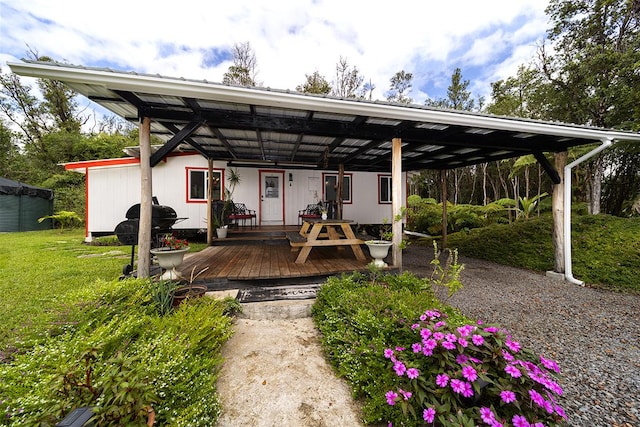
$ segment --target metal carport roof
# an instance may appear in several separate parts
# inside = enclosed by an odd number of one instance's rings
[[[403,105],[384,102],[345,99],[264,88],[231,86],[203,81],[134,73],[48,62],[26,61],[7,64],[15,74],[62,81],[72,89],[117,115],[137,125],[140,117],[150,117],[151,133],[167,142],[150,157],[153,166],[171,151],[196,151],[208,158],[227,161],[236,165],[269,165],[287,168],[318,168],[336,170],[341,163],[349,171],[389,171],[391,167],[391,138],[402,138],[402,170],[449,169],[530,154],[535,155],[556,182],[557,175],[542,153],[565,151],[570,147],[594,143],[608,139],[640,141],[640,134],[582,126],[494,116],[463,111],[437,109],[419,105]]]

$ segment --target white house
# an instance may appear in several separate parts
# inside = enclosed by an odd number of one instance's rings
[[[233,193],[233,201],[245,204],[248,209],[255,210],[258,225],[298,225],[298,212],[309,204],[335,199],[335,185],[339,176],[335,171],[303,169],[289,169],[267,166],[263,168],[235,167],[241,180]],[[88,241],[97,236],[113,234],[115,227],[123,220],[128,209],[140,201],[140,160],[134,157],[67,163],[64,169],[86,174],[86,237]],[[173,228],[177,230],[199,230],[207,228],[207,160],[198,153],[173,153],[152,169],[153,194],[159,204],[172,207],[180,218],[187,218],[176,223]],[[343,217],[361,224],[379,224],[391,219],[391,174],[383,173],[345,171],[343,187]],[[215,162],[213,167],[214,179],[213,199],[217,200],[223,197],[228,174],[226,161]],[[402,187],[403,201],[406,194],[406,174],[403,174]]]
[[[640,142],[639,133],[426,107],[307,94],[277,89],[232,86],[204,81],[37,61],[7,63],[15,74],[59,81],[111,112],[140,127],[140,163],[126,167],[127,162],[136,163],[135,159],[72,164],[68,168],[88,173],[88,236],[100,229],[108,233],[131,205],[141,203],[138,253],[140,278],[148,275],[153,195],[163,204],[173,206],[179,216],[189,217],[180,226],[203,227],[204,203],[189,200],[189,191],[202,192],[193,181],[204,174],[188,173],[189,168],[204,168],[205,159],[217,160],[213,170],[223,173],[227,166],[238,167],[243,181],[232,198],[256,210],[260,224],[296,224],[298,210],[320,198],[329,198],[330,171],[344,170],[350,182],[343,217],[362,222],[378,222],[401,209],[404,197],[405,171],[452,169],[532,154],[556,186],[554,190],[556,237],[556,260],[564,257],[566,268],[558,267],[568,281],[572,281],[570,204],[571,198],[571,168],[619,141]],[[600,145],[571,164],[551,164],[544,153],[561,153],[574,146]],[[401,260],[399,245],[401,223],[393,223],[393,260]],[[394,178],[391,193],[395,194],[391,209],[387,209],[385,195],[391,174]],[[152,154],[151,135],[165,143]],[[100,174],[108,173],[112,167],[119,176],[108,182]],[[188,151],[202,156],[182,157]]]

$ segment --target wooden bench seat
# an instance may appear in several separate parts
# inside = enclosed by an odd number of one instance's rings
[[[307,240],[306,237],[303,236],[298,233],[300,232],[294,231],[288,231],[290,232],[286,232],[286,236],[290,243],[291,247],[298,248],[306,245]]]

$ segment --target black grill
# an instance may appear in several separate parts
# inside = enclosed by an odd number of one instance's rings
[[[133,270],[135,247],[138,243],[138,238],[140,214],[140,204],[135,204],[128,209],[125,216],[127,219],[119,223],[115,228],[114,232],[120,243],[124,245],[131,245],[131,264],[127,265],[123,268],[123,276],[129,276]],[[172,228],[174,224],[185,218],[178,218],[175,210],[168,206],[160,205],[156,203],[152,205],[151,242],[151,247],[156,249],[159,245],[161,235],[172,233]]]

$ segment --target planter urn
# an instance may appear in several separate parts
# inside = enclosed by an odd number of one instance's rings
[[[150,251],[156,258],[160,267],[165,271],[161,277],[163,280],[173,280],[180,277],[175,268],[182,264],[185,254],[190,250],[189,246],[181,249],[173,249],[161,248],[153,249]]]
[[[373,265],[380,268],[384,268],[388,266],[383,260],[387,257],[389,249],[392,245],[392,242],[384,240],[370,240],[363,242],[368,246],[371,257],[375,259],[372,261]]]

